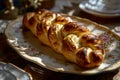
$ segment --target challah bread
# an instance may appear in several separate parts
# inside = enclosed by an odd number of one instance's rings
[[[54,13],[47,10],[40,10],[36,12],[30,12],[25,15],[24,14],[23,21],[23,25],[29,29],[42,43],[48,46],[49,46],[57,52],[63,54],[65,58],[72,62],[77,64],[81,67],[88,68],[96,67],[100,65],[103,61],[104,59],[104,55],[101,41],[98,37],[97,35],[93,34],[92,33],[88,28],[73,20],[71,18],[64,15],[58,13]]]

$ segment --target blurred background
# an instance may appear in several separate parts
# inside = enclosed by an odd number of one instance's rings
[[[0,18],[6,18],[10,19],[9,18],[11,19],[14,18],[12,19],[16,18],[17,15],[21,15],[25,13],[26,12],[34,11],[40,9],[45,8],[46,9],[50,9],[54,6],[55,0],[0,0]]]

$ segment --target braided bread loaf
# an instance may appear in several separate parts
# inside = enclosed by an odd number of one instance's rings
[[[47,10],[38,10],[40,11],[28,13],[24,16],[23,21],[23,25],[29,29],[41,42],[51,47],[52,48],[57,52],[63,54],[65,58],[72,62],[76,63],[77,64],[81,67],[90,68],[98,66],[102,63],[104,59],[104,55],[103,50],[101,44],[101,40],[94,34],[92,34],[90,30],[82,25],[80,23],[76,22],[69,17],[66,16],[61,14],[51,12]]]

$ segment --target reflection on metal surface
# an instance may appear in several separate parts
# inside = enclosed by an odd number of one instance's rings
[[[5,9],[4,10],[0,12],[0,18],[3,19],[16,19],[18,15],[18,10],[14,5],[13,0],[4,0],[5,5]]]
[[[83,1],[79,4],[79,8],[84,11],[91,14],[102,17],[116,17],[120,16],[120,7],[118,3],[120,3],[120,1],[116,0],[111,0],[113,1],[109,0],[110,1],[112,2],[107,2],[108,0],[89,0],[87,1]]]
[[[20,69],[14,65],[10,63],[6,63],[0,62],[0,80],[32,80],[32,79],[31,75],[21,69]]]

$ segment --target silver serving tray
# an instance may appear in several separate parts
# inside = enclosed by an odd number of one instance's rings
[[[77,65],[73,63],[71,63],[64,58],[63,55],[57,53],[49,47],[42,44],[29,30],[27,31],[23,31],[22,26],[22,21],[23,17],[21,17],[8,24],[8,25],[5,31],[5,34],[7,38],[7,40],[11,47],[15,49],[21,57],[25,58],[25,59],[35,63],[42,67],[46,68],[53,71],[66,73],[79,74],[88,75],[95,74],[107,71],[110,71],[116,69],[120,67],[120,36],[119,36],[113,32],[108,28],[104,26],[91,21],[90,20],[76,17],[71,17],[71,18],[87,27],[91,30],[93,34],[98,34],[96,35],[104,34],[106,35],[102,37],[108,36],[106,37],[110,39],[111,40],[106,43],[108,43],[107,48],[109,48],[110,52],[105,54],[108,54],[108,56],[100,66],[96,68],[90,69],[85,69],[81,68]]]
[[[10,63],[8,63],[0,62],[0,80],[32,80],[32,78],[30,74],[21,69],[14,65]]]

